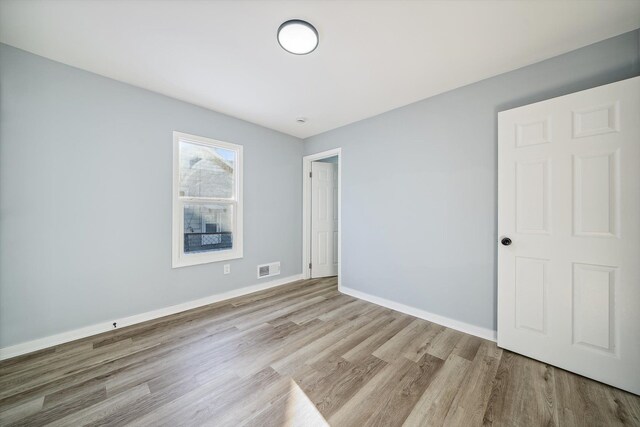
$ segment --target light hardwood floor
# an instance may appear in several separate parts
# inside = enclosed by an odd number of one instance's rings
[[[281,426],[285,425],[380,426],[473,426],[487,424],[514,426],[595,426],[640,425],[640,401],[639,397],[498,348],[494,343],[338,293],[335,278],[303,281],[81,340],[0,363],[0,425],[129,425],[152,426],[202,425],[229,426]]]

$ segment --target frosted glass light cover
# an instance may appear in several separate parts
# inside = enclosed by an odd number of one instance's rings
[[[307,54],[316,49],[319,39],[317,31],[312,25],[307,22],[299,20],[291,20],[282,24],[278,31],[278,41],[282,48],[291,53],[298,55],[302,55]]]

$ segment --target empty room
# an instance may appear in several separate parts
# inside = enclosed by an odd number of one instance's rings
[[[0,426],[354,426],[640,426],[640,0],[0,0]]]

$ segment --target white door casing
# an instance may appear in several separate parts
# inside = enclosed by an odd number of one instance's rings
[[[311,195],[311,278],[334,276],[338,274],[338,252],[337,248],[338,240],[338,216],[337,189],[338,181],[337,172],[337,163],[312,162]]]
[[[508,247],[498,242],[498,342],[499,346],[640,395],[640,77],[626,80],[499,113],[498,186],[498,224],[499,240],[509,236],[513,242]]]

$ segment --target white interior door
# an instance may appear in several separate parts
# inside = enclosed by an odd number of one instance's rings
[[[312,162],[311,195],[311,278],[334,276],[338,275],[338,255],[337,251],[338,237],[338,213],[337,188],[337,163]]]
[[[499,239],[510,238],[513,242],[498,242],[498,346],[505,348],[635,393],[640,395],[640,77],[638,77],[499,113]]]

